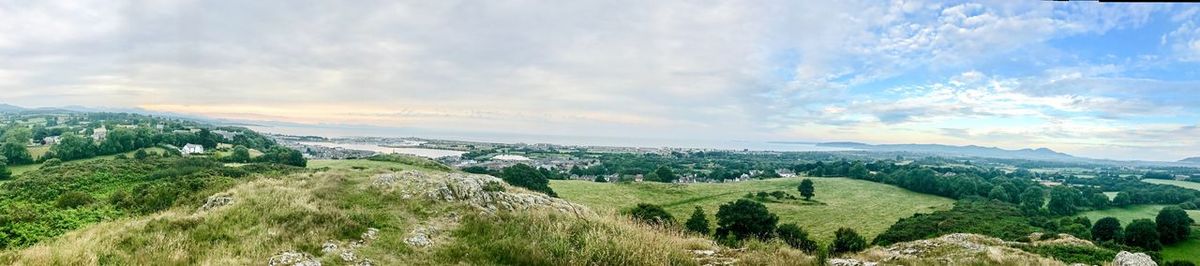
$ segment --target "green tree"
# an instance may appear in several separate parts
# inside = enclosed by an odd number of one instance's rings
[[[801,195],[805,200],[809,200],[815,196],[815,190],[813,182],[809,179],[805,178],[807,179],[802,180],[800,184],[797,188]]]
[[[1027,213],[1035,213],[1039,211],[1042,207],[1044,203],[1044,197],[1043,190],[1037,187],[1030,187],[1023,192],[1020,197],[1021,201],[1021,209]]]
[[[1009,197],[1005,189],[1001,186],[994,186],[990,191],[987,198],[1003,201],[1008,201]]]
[[[661,166],[656,170],[655,170],[654,174],[657,178],[654,180],[657,181],[667,183],[671,183],[678,180],[678,176],[669,168],[665,166]]]
[[[733,237],[740,240],[752,237],[760,239],[767,239],[774,233],[778,219],[776,215],[769,212],[763,204],[755,201],[744,199],[740,199],[720,206],[716,214],[718,227],[715,234],[720,238]]]
[[[138,160],[143,160],[147,158],[149,156],[145,149],[138,149],[134,154],[134,158]]]
[[[276,146],[267,150],[258,160],[265,162],[284,164],[301,167],[305,167],[307,163],[307,159],[303,158],[303,154],[298,151],[280,146]]]
[[[7,157],[10,165],[20,165],[33,163],[34,160],[25,145],[13,142],[6,142],[0,146],[0,155]]]
[[[546,194],[552,197],[557,197],[557,194],[548,186],[549,180],[538,170],[526,164],[518,164],[505,168],[501,171],[500,176],[503,180],[511,185],[521,187]]]
[[[3,135],[3,142],[10,143],[16,143],[24,145],[30,142],[33,136],[33,133],[31,129],[24,127],[13,127],[5,131]]]
[[[1182,241],[1187,240],[1191,232],[1190,226],[1195,222],[1188,215],[1186,211],[1176,206],[1169,206],[1160,210],[1155,220],[1160,241],[1163,245],[1170,245]]]
[[[1130,193],[1125,191],[1120,191],[1117,195],[1112,201],[1112,205],[1118,207],[1124,207],[1133,204],[1133,198]]]
[[[799,249],[809,252],[817,250],[818,244],[809,238],[809,234],[799,226],[793,223],[788,223],[779,225],[776,231],[777,237],[782,240],[790,246]]]
[[[1051,189],[1050,200],[1047,207],[1050,213],[1057,215],[1069,215],[1075,213],[1077,203],[1080,196],[1078,191],[1072,188],[1065,186],[1056,186]]]
[[[685,226],[687,230],[705,235],[709,234],[711,231],[710,225],[706,215],[701,207],[697,206],[694,211],[686,222]]]
[[[640,203],[637,206],[629,211],[629,215],[636,220],[649,224],[656,225],[661,225],[674,224],[675,221],[673,217],[660,206],[652,204]]]
[[[61,135],[60,142],[52,147],[50,151],[54,156],[63,160],[66,161],[81,159],[93,157],[97,154],[97,148],[93,143],[92,139],[69,133]]]
[[[56,158],[52,158],[43,162],[43,164],[39,167],[42,169],[53,167],[57,166],[62,164],[64,162],[60,159]]]
[[[251,158],[250,157],[249,150],[246,146],[238,145],[234,147],[234,148],[230,156],[229,160],[233,162],[238,162],[240,163],[249,162]]]
[[[6,180],[11,178],[12,174],[10,170],[8,169],[7,164],[7,160],[4,156],[0,156],[0,180]]]
[[[864,238],[852,229],[846,228],[840,228],[835,233],[835,240],[831,243],[829,251],[833,254],[839,254],[851,252],[856,252],[864,250],[867,246]]]
[[[1098,242],[1111,241],[1121,241],[1124,233],[1119,220],[1113,217],[1105,217],[1098,220],[1091,229],[1092,239]]]
[[[851,167],[848,174],[849,177],[857,179],[864,179],[868,176],[869,172],[865,166],[862,162],[855,162]]]
[[[1137,219],[1130,223],[1125,229],[1124,241],[1126,245],[1140,247],[1149,250],[1156,251],[1161,249],[1161,244],[1160,239],[1155,222],[1148,219]]]
[[[593,180],[595,182],[604,183],[608,182],[607,178],[605,176],[601,175],[597,175]]]

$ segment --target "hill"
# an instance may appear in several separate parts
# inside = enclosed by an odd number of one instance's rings
[[[818,143],[817,146],[847,148],[872,151],[909,152],[960,156],[994,158],[1012,159],[1054,160],[1059,161],[1080,160],[1080,158],[1067,154],[1054,151],[1046,148],[1009,150],[992,147],[984,147],[972,145],[962,146],[958,146],[935,144],[881,144],[877,145],[853,142],[829,142],[825,143]]]
[[[769,199],[764,203],[770,211],[780,216],[780,223],[796,223],[813,234],[816,240],[828,243],[833,237],[833,233],[840,227],[851,227],[870,239],[882,232],[899,219],[911,216],[915,213],[926,213],[949,208],[954,201],[946,198],[917,193],[889,185],[860,180],[841,178],[812,178],[816,191],[815,201]],[[799,196],[796,188],[803,178],[780,178],[729,183],[674,184],[652,183],[613,184],[584,181],[552,181],[551,186],[562,198],[603,211],[616,211],[634,206],[639,203],[650,203],[660,205],[678,219],[687,219],[696,206],[702,207],[712,221],[719,205],[742,198],[748,193],[781,191]]]
[[[21,107],[7,104],[0,103],[0,113],[7,112],[18,112],[26,110],[26,109]]]
[[[1180,160],[1179,162],[1183,163],[1187,163],[1200,164],[1200,156],[1196,156],[1198,157],[1191,157]]]

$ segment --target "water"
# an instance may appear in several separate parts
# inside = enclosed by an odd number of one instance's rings
[[[391,153],[406,154],[430,158],[437,158],[455,156],[459,156],[466,152],[451,150],[421,148],[395,147],[387,147],[371,144],[329,143],[331,142],[300,142],[301,144],[337,148],[372,151],[382,153]]]
[[[453,140],[498,143],[545,143],[563,145],[659,148],[663,147],[709,149],[762,151],[850,151],[855,149],[836,147],[826,147],[818,146],[814,143],[758,141],[668,139],[615,137],[570,136],[471,132],[442,131],[408,128],[396,128],[369,126],[315,125],[272,123],[264,123],[265,125],[245,126],[255,131],[298,136],[318,136],[330,138],[343,137],[414,137],[432,139]],[[362,147],[355,149],[377,151],[383,147]]]

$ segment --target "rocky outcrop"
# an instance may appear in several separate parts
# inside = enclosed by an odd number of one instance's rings
[[[466,203],[487,213],[494,213],[501,210],[510,211],[514,210],[547,209],[581,216],[594,214],[591,210],[583,206],[560,199],[547,196],[543,194],[530,192],[490,191],[484,188],[490,183],[504,183],[501,179],[487,175],[455,173],[426,173],[414,171],[405,171],[398,173],[381,174],[373,178],[371,184],[376,187],[395,190],[407,197],[419,195],[432,199],[442,201]]]
[[[224,194],[216,194],[218,195],[213,195],[207,198],[205,204],[200,207],[197,211],[203,211],[217,208],[229,205],[233,203],[234,199],[232,195]]]
[[[879,263],[861,261],[853,259],[830,259],[828,265],[833,266],[875,266]]]
[[[849,265],[875,265],[876,263],[886,265],[900,264],[905,265],[977,265],[1000,264],[1023,265],[1064,265],[1061,262],[1039,256],[1007,245],[1005,241],[997,238],[974,234],[967,234],[960,233],[946,235],[936,238],[898,243],[885,247],[875,247],[858,254],[852,258],[840,258],[856,260],[858,264],[845,264]],[[840,261],[844,263],[855,263],[852,261]]]
[[[1125,251],[1120,251],[1115,257],[1112,265],[1117,266],[1158,266],[1149,255],[1142,253],[1133,253]]]
[[[306,253],[295,251],[285,251],[270,258],[267,264],[270,266],[321,266],[322,264],[313,256]]]

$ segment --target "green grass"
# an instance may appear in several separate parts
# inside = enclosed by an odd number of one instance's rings
[[[49,150],[50,146],[46,145],[42,145],[40,146],[31,146],[27,147],[28,151],[30,154],[34,159],[38,159],[45,155]]]
[[[1161,253],[1164,258],[1168,260],[1182,260],[1189,261],[1200,264],[1200,227],[1193,227],[1193,232],[1188,240],[1174,245],[1164,247]]]
[[[788,200],[765,203],[770,211],[780,216],[780,223],[796,223],[812,234],[815,239],[828,243],[833,237],[833,232],[840,227],[852,228],[870,240],[901,218],[908,217],[916,213],[926,213],[950,208],[953,203],[951,199],[912,192],[898,187],[866,181],[841,178],[813,178],[816,192],[815,203],[801,200]],[[639,203],[649,203],[661,205],[679,221],[687,220],[696,205],[702,207],[710,219],[710,224],[716,225],[714,216],[720,205],[743,197],[746,193],[783,191],[799,197],[796,188],[803,178],[781,178],[733,183],[711,184],[673,184],[651,183],[620,184],[600,183],[585,181],[551,181],[551,188],[563,198],[599,210],[616,211],[629,208]]]
[[[14,176],[22,174],[31,171],[39,169],[41,167],[41,163],[38,163],[25,165],[11,166],[9,168],[12,172]],[[113,159],[119,154],[111,155],[98,156],[90,158],[77,160],[70,162],[87,162],[91,161]],[[158,147],[151,147],[144,149],[148,152],[151,152],[161,154],[166,150]],[[128,157],[132,157],[136,151],[130,151],[132,152],[121,153]]]
[[[1161,209],[1170,205],[1136,205],[1123,208],[1113,208],[1102,210],[1091,211],[1085,212],[1079,215],[1088,217],[1093,222],[1105,217],[1114,217],[1121,221],[1122,225],[1126,225],[1135,219],[1149,219],[1153,220]],[[1200,211],[1189,210],[1188,213],[1191,218],[1200,222]]]
[[[1160,184],[1171,185],[1191,189],[1196,190],[1200,190],[1200,183],[1194,182],[1173,180],[1153,179],[1142,179],[1143,183],[1144,182],[1156,184]]]
[[[1115,199],[1119,192],[1103,192],[1103,194],[1107,196],[1110,200]]]
[[[1088,217],[1093,222],[1101,218],[1108,217],[1114,217],[1121,221],[1122,225],[1128,225],[1133,219],[1149,219],[1153,220],[1161,209],[1170,205],[1137,205],[1124,208],[1112,208],[1104,210],[1086,212],[1080,215]],[[1165,259],[1170,260],[1189,260],[1200,264],[1200,231],[1194,230],[1191,238],[1187,241],[1173,245],[1164,247],[1162,254]],[[1196,221],[1200,221],[1200,211],[1189,210],[1188,213],[1191,218]]]

